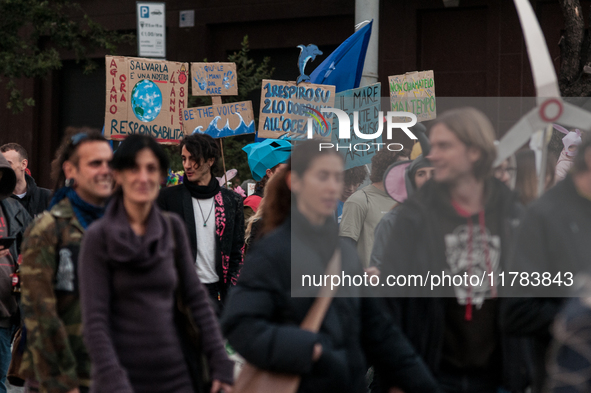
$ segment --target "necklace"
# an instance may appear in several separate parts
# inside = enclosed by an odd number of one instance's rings
[[[208,215],[206,219],[204,215],[201,207],[198,198],[197,201],[202,217],[203,221],[204,221],[203,226],[206,227],[207,222],[209,219],[213,210],[213,207],[215,203],[213,200],[212,202],[209,214]]]

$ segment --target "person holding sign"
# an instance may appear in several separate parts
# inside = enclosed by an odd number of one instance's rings
[[[196,133],[184,138],[181,142],[181,155],[184,171],[183,184],[162,189],[158,199],[158,204],[162,210],[176,213],[182,217],[188,231],[191,249],[199,278],[205,286],[220,312],[230,287],[236,284],[242,263],[244,244],[244,224],[243,205],[241,196],[231,190],[221,187],[212,172],[221,156],[220,149],[216,141],[209,135]]]

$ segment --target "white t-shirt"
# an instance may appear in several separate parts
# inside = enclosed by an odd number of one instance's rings
[[[214,197],[207,199],[200,199],[192,198],[192,203],[194,212],[196,232],[197,244],[196,270],[200,281],[205,284],[218,283],[219,277],[216,272],[215,261],[215,251],[216,247],[215,240],[216,231]]]
[[[26,196],[27,192],[25,192],[21,194],[14,194],[20,199],[22,199]]]

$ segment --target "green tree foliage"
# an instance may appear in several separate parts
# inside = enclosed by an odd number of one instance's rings
[[[270,78],[274,70],[270,65],[270,58],[266,57],[261,63],[256,63],[253,59],[249,58],[249,47],[248,36],[245,36],[241,44],[241,50],[228,56],[228,61],[236,63],[238,78],[238,96],[227,96],[221,97],[224,103],[243,101],[247,100],[255,91],[260,90],[262,80]],[[247,161],[247,155],[241,150],[245,145],[254,141],[254,135],[239,136],[223,138],[223,147],[226,170],[234,168],[238,170],[238,178],[243,181],[249,178],[252,178]],[[166,149],[170,156],[173,171],[183,170],[180,158],[178,147],[174,146],[166,147]],[[189,102],[189,107],[204,106],[212,105],[211,98],[206,96],[194,96],[190,95]],[[219,168],[215,176],[223,176],[222,163],[220,159]],[[255,117],[255,128],[259,120]],[[206,58],[203,62],[207,62]]]
[[[16,82],[20,78],[36,78],[45,77],[50,71],[59,69],[63,65],[58,50],[73,51],[78,62],[83,62],[84,72],[88,73],[96,68],[96,64],[86,57],[89,53],[98,48],[103,48],[113,54],[118,44],[133,42],[135,36],[131,34],[122,34],[108,30],[91,20],[83,11],[78,3],[65,0],[0,0],[0,62],[0,82],[4,82],[10,96],[7,107],[15,113],[22,112],[25,104],[31,106],[35,104],[32,97],[24,97]]]

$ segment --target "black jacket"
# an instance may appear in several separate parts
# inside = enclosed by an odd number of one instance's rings
[[[560,271],[564,280],[564,273],[591,272],[589,261],[591,254],[591,201],[578,194],[571,175],[570,174],[529,206],[516,235],[514,252],[510,260],[509,271],[550,273],[553,280]],[[502,310],[503,327],[510,333],[533,337],[535,368],[535,391],[539,391],[545,377],[545,362],[547,349],[551,338],[550,329],[555,317],[563,303],[563,298],[550,296],[565,296],[570,287],[553,285],[554,291],[548,292],[548,287],[519,287],[522,297],[511,299]]]
[[[11,197],[20,202],[32,218],[40,214],[48,208],[51,200],[52,192],[48,189],[42,188],[37,186],[34,179],[25,173],[25,177],[27,184],[27,193],[22,199],[13,194]]]
[[[424,276],[429,271],[433,274],[438,274],[447,267],[444,237],[438,224],[446,214],[455,214],[446,187],[434,181],[429,181],[414,195],[399,207],[391,239],[383,253],[388,259],[384,258],[381,276],[386,277],[391,274],[420,274]],[[396,297],[391,297],[386,299],[393,316],[418,352],[436,376],[440,373],[446,322],[446,297],[455,297],[453,289],[449,288],[430,293],[428,285],[422,288],[409,286]],[[505,186],[496,179],[488,179],[485,188],[486,197],[485,210],[487,217],[498,220],[495,225],[500,229],[500,268],[503,269],[509,255],[512,236],[523,210],[516,200],[515,195]],[[515,392],[522,392],[529,383],[529,364],[526,353],[529,343],[525,340],[501,334],[499,340],[501,355],[501,382],[505,389]],[[499,308],[508,299],[498,298]],[[501,321],[497,319],[499,330],[501,330]]]
[[[309,274],[322,274],[339,241],[342,257],[342,270],[348,274],[363,274],[355,249],[338,239],[336,222],[332,234],[328,236],[307,223],[302,230],[298,224],[303,218],[294,217],[294,222],[290,217],[279,228],[258,240],[247,255],[245,267],[236,287],[230,295],[222,320],[222,329],[232,346],[249,362],[262,369],[302,375],[299,392],[315,393],[359,393],[365,391],[365,374],[368,360],[387,376],[388,386],[397,386],[407,393],[418,392],[424,393],[437,391],[436,385],[430,374],[401,333],[383,313],[373,298],[337,297],[333,299],[318,333],[301,330],[299,326],[313,303],[315,297],[297,297],[306,293],[306,289],[295,285],[301,278],[296,272],[308,267]],[[313,364],[312,355],[315,343],[321,343],[323,350],[319,360]],[[292,263],[292,259],[306,262],[305,266]]]
[[[221,188],[218,194],[214,197],[215,205],[216,241],[216,272],[220,278],[222,299],[226,296],[229,287],[235,285],[238,278],[243,261],[244,241],[244,221],[242,197],[229,189]],[[178,214],[186,224],[192,253],[195,260],[197,255],[198,240],[196,236],[195,219],[191,194],[183,184],[162,189],[158,198],[157,203],[162,210],[168,211]]]

